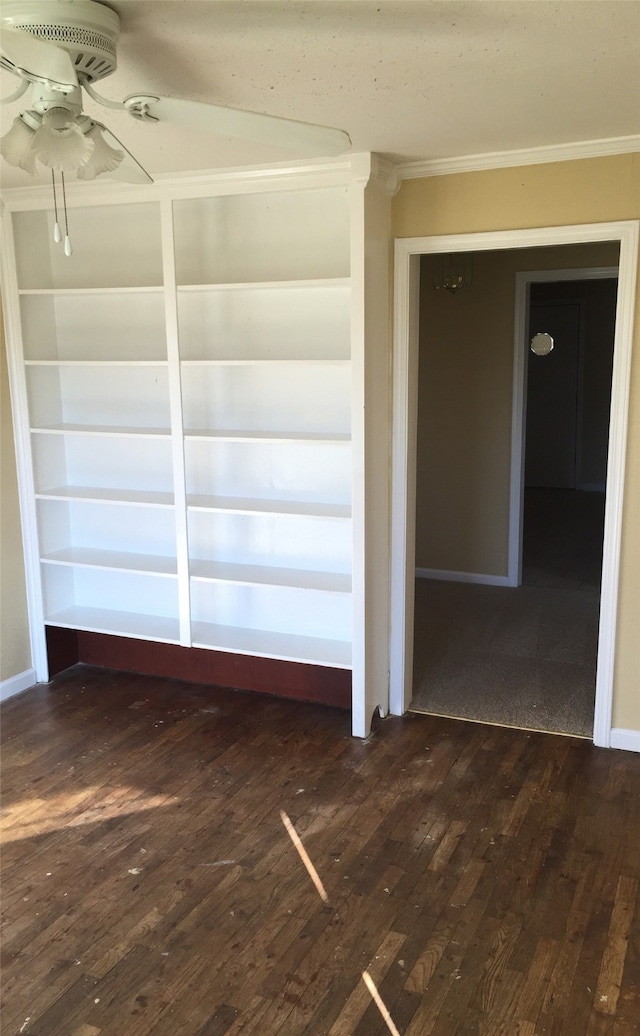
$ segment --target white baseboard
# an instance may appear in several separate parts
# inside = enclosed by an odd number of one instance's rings
[[[416,568],[415,573],[416,577],[435,580],[459,582],[508,587],[513,585],[509,580],[509,576],[501,576],[478,573],[470,573],[453,570],[444,570],[425,568]]]
[[[32,668],[0,682],[0,702],[4,701],[22,692],[35,685],[37,681],[35,670]]]
[[[610,747],[629,751],[640,752],[640,730],[631,730],[619,728],[612,728],[610,742]]]

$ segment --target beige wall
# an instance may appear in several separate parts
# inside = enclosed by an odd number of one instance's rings
[[[640,218],[640,153],[543,165],[458,174],[405,181],[394,201],[392,230],[395,237],[413,237],[589,223]],[[617,728],[640,730],[640,582],[640,286],[637,286],[623,523],[613,720]]]
[[[1,570],[0,593],[0,681],[5,681],[31,668],[31,653],[29,636],[22,540],[18,502],[15,456],[4,331],[0,310],[0,416],[1,420],[0,499],[0,562]]]
[[[516,272],[520,271],[616,266],[620,247],[615,243],[479,252],[473,258],[473,283],[456,296],[432,289],[438,258],[425,255],[421,265],[421,295],[416,527],[416,566],[422,568],[507,576],[508,555],[511,434]]]

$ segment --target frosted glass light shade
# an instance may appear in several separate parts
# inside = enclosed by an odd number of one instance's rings
[[[35,131],[28,126],[19,115],[14,120],[12,127],[0,140],[0,153],[10,165],[23,169],[31,175],[35,175],[36,171],[35,163],[36,157],[32,147]]]
[[[71,130],[75,123],[75,115],[67,108],[59,106],[48,109],[42,116],[42,124],[46,126],[50,129],[62,134]]]
[[[33,148],[36,158],[44,165],[54,170],[65,172],[75,172],[90,159],[94,149],[93,141],[89,140],[75,120],[74,116],[62,108],[55,108],[44,114],[42,124],[36,131],[33,138]]]
[[[89,159],[76,173],[79,179],[91,180],[102,173],[112,171],[120,165],[124,157],[124,153],[111,147],[104,139],[99,128],[95,124],[85,133],[85,138],[90,140],[93,145],[93,151]]]

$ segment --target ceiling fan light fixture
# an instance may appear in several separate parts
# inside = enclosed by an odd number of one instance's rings
[[[75,114],[66,107],[60,106],[49,107],[43,114],[42,119],[42,125],[46,127],[56,134],[68,135],[72,132],[75,122]]]
[[[87,137],[73,115],[63,108],[53,108],[44,114],[40,128],[36,130],[32,142],[32,148],[38,161],[50,169],[63,172],[76,172],[90,160],[94,149],[94,142]]]
[[[33,150],[32,145],[35,134],[35,129],[28,125],[23,116],[19,114],[14,120],[10,129],[0,140],[0,154],[12,166],[21,168],[31,175],[36,175],[36,156]]]
[[[108,127],[83,115],[83,92],[106,109],[121,111],[150,124],[177,123],[199,134],[243,139],[317,156],[343,155],[352,145],[348,134],[342,130],[224,106],[150,94],[133,95],[116,102],[97,94],[92,84],[112,74],[116,68],[120,20],[118,14],[100,0],[3,0],[1,17],[0,66],[21,78],[21,86],[2,102],[15,101],[24,94],[28,83],[33,87],[29,110],[22,112],[0,143],[0,152],[7,162],[36,177],[39,162],[50,170],[55,214],[54,239],[58,244],[64,239],[58,216],[58,187],[61,193],[65,254],[72,255],[68,231],[65,176],[73,172],[80,180],[91,181],[103,173],[129,183],[154,183],[144,168]]]
[[[112,147],[105,141],[99,126],[93,123],[84,135],[93,145],[93,150],[89,160],[77,170],[78,179],[91,180],[103,173],[112,171],[120,165],[124,158],[124,153]]]

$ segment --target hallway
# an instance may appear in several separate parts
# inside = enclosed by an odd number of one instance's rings
[[[526,491],[522,587],[510,588],[419,579],[416,586],[413,711],[583,736],[592,737],[604,512],[604,494],[569,491],[530,489]]]

